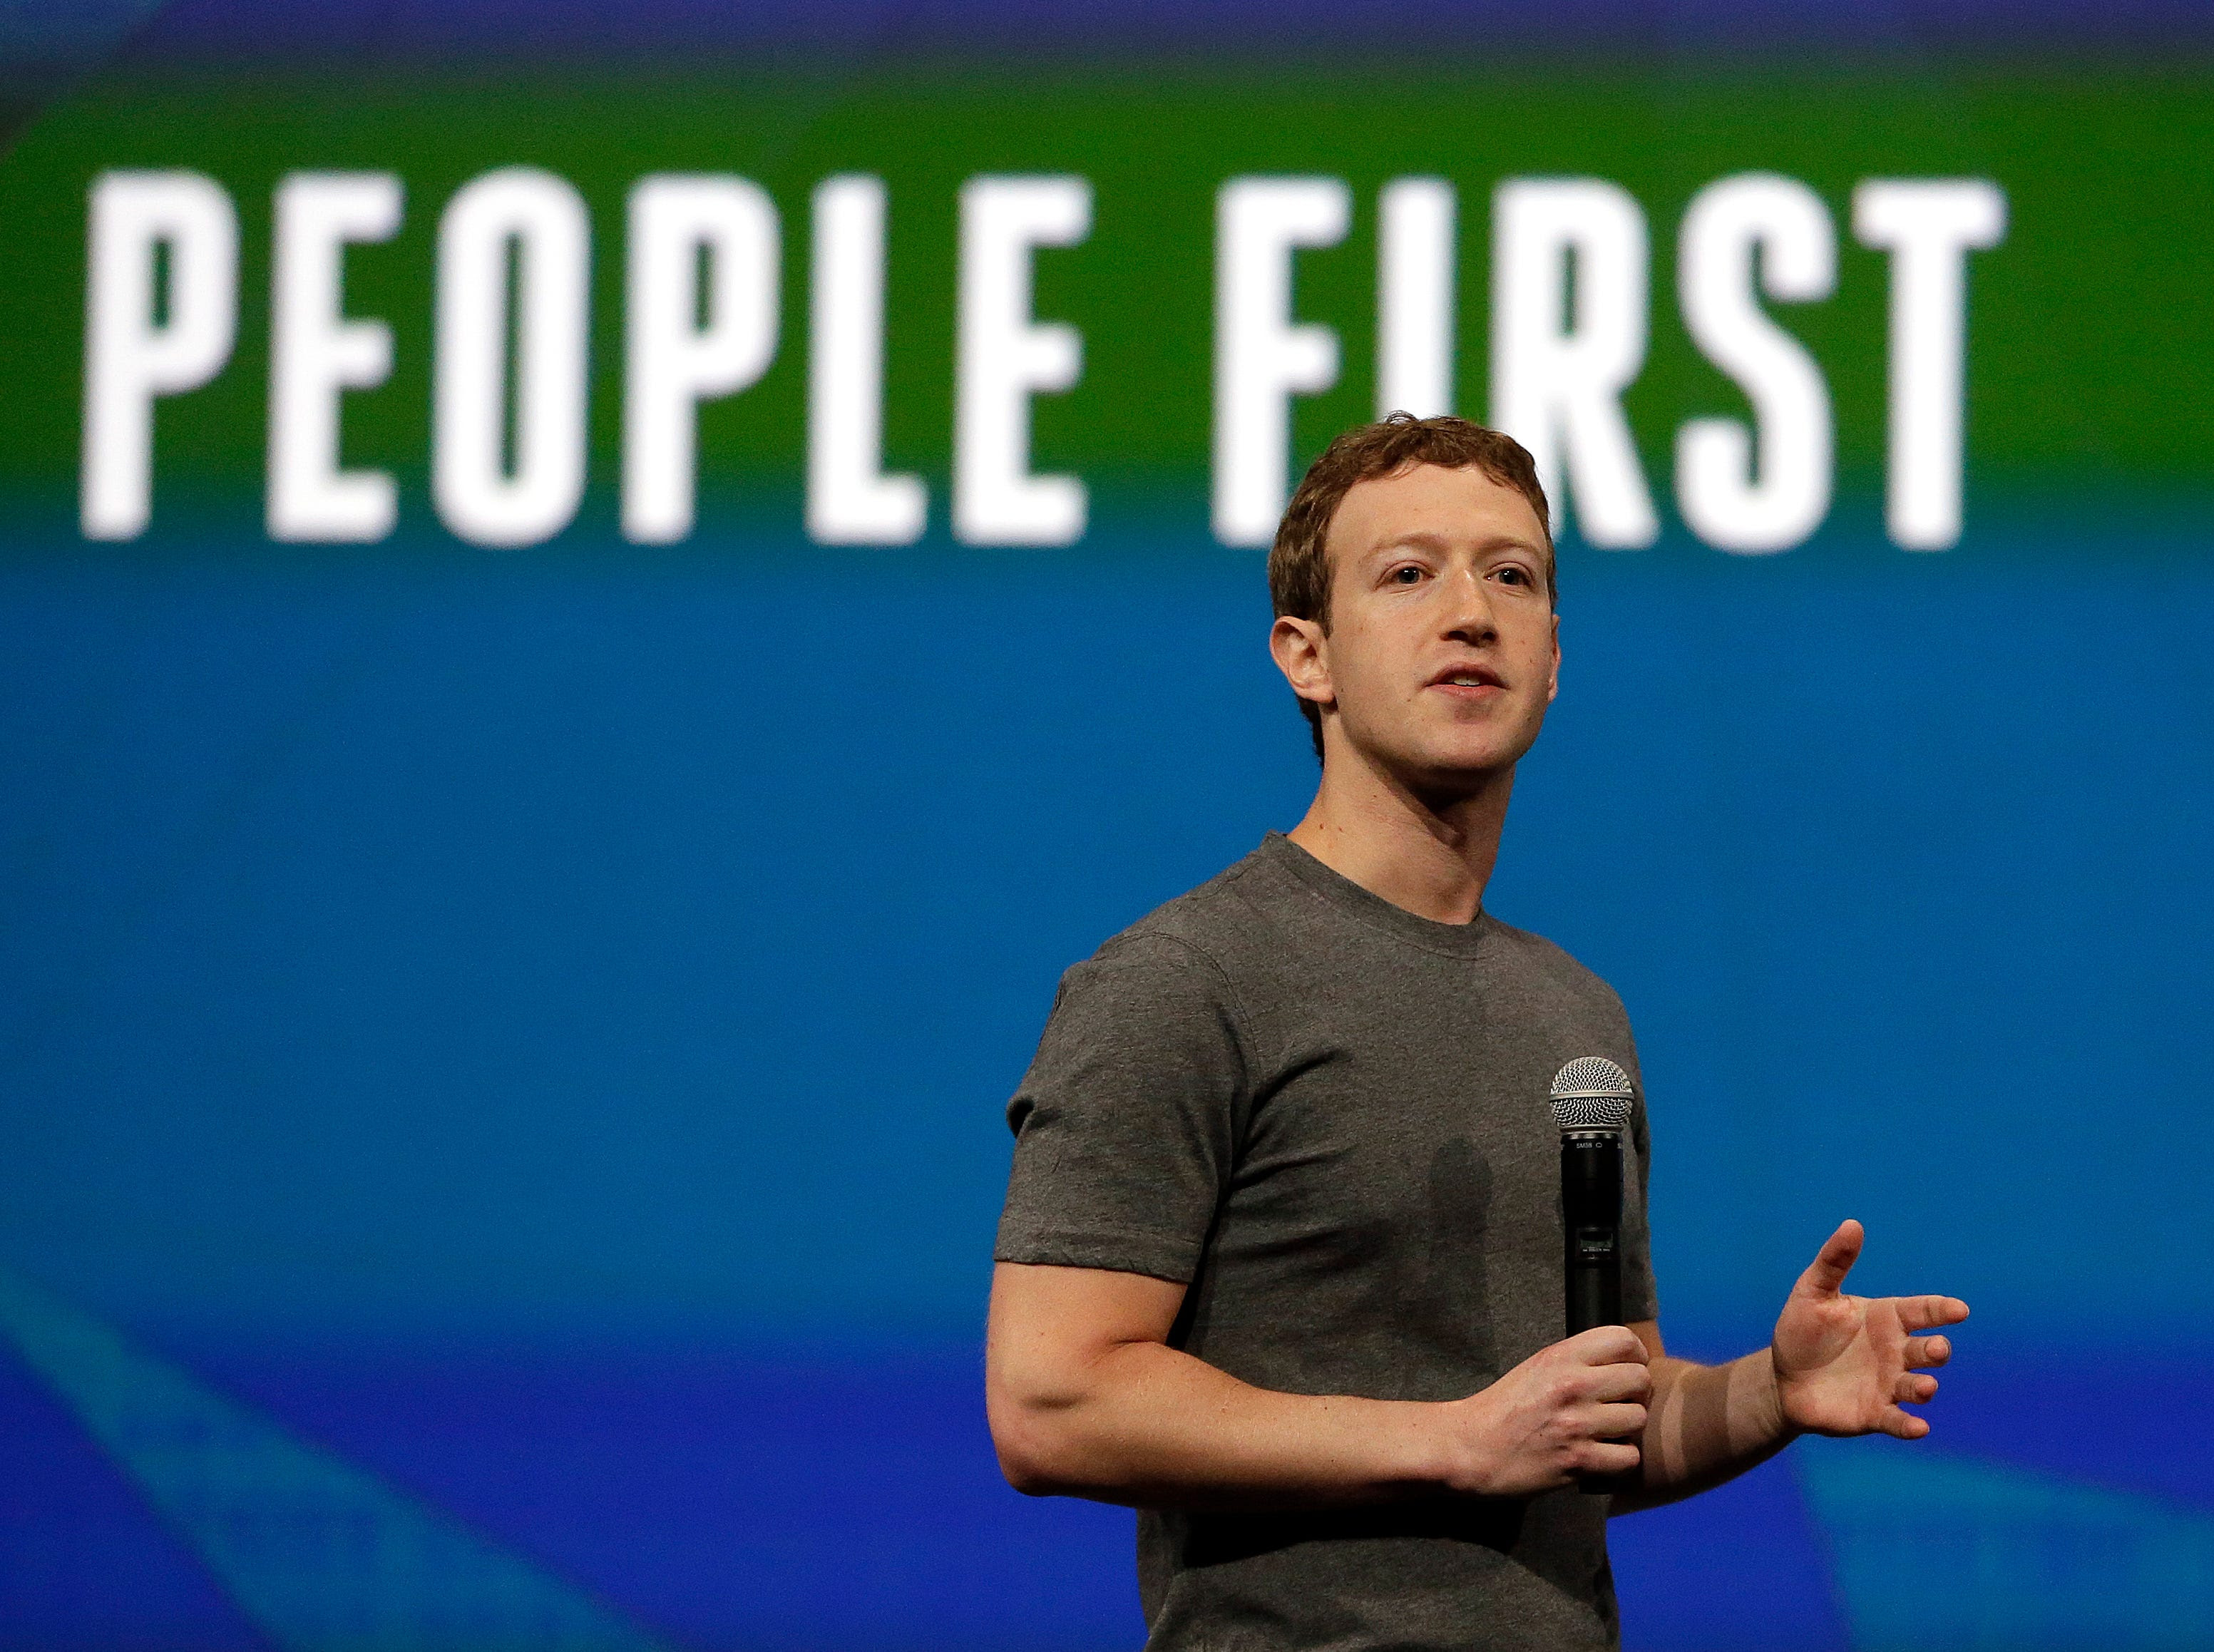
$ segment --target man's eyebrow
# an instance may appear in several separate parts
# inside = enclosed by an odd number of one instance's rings
[[[1541,543],[1529,540],[1519,535],[1500,535],[1486,541],[1479,548],[1487,552],[1507,550],[1526,551],[1534,554],[1542,554],[1544,548]]]
[[[1440,552],[1451,549],[1451,541],[1446,535],[1426,529],[1415,529],[1385,539],[1361,554],[1361,560],[1370,560],[1400,550],[1416,549]],[[1542,557],[1544,549],[1541,543],[1514,533],[1501,533],[1487,537],[1475,547],[1478,554],[1489,554],[1504,551],[1521,551]]]
[[[1396,551],[1412,548],[1441,552],[1449,548],[1446,535],[1426,529],[1414,529],[1386,538],[1372,546],[1363,554],[1364,559],[1371,559]]]

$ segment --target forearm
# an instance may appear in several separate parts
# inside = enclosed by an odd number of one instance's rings
[[[1018,1393],[995,1386],[990,1397],[992,1426],[1003,1467],[1018,1489],[1037,1495],[1065,1494],[1153,1508],[1323,1508],[1380,1501],[1437,1483],[1434,1405],[1345,1397],[1293,1395],[1260,1389],[1159,1342],[1134,1341],[1107,1349],[1054,1384],[1029,1384]]]
[[[1722,1484],[1767,1459],[1795,1437],[1782,1415],[1771,1353],[1764,1348],[1727,1365],[1709,1367],[1665,1355],[1653,1362],[1654,1393],[1642,1439],[1640,1478],[1635,1490],[1616,1496],[1612,1513],[1627,1513],[1679,1500]]]

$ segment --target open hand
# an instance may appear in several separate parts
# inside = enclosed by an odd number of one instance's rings
[[[1946,1336],[1921,1334],[1966,1320],[1969,1306],[1957,1299],[1937,1295],[1868,1299],[1843,1294],[1841,1288],[1865,1240],[1861,1223],[1848,1219],[1830,1238],[1795,1286],[1777,1323],[1771,1349],[1783,1420],[1797,1430],[1830,1435],[1856,1435],[1881,1431],[1908,1441],[1928,1434],[1929,1423],[1900,1409],[1902,1404],[1926,1403],[1936,1392],[1937,1379],[1920,1373],[1947,1362],[1952,1348]]]

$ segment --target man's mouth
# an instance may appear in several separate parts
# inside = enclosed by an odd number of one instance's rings
[[[1434,675],[1427,686],[1455,690],[1501,689],[1506,686],[1497,673],[1483,666],[1459,666],[1446,669]]]

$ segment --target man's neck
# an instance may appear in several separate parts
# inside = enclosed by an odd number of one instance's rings
[[[1325,763],[1322,781],[1308,814],[1289,835],[1290,840],[1340,875],[1409,912],[1435,921],[1462,924],[1474,920],[1495,865],[1513,782],[1512,767],[1442,798],[1424,795],[1350,750],[1335,749]]]

